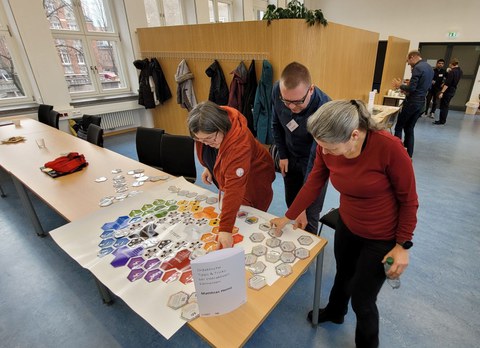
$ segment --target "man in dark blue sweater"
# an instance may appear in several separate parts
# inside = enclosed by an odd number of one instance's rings
[[[312,83],[309,70],[303,65],[293,61],[285,67],[280,78],[273,87],[272,94],[273,113],[272,122],[274,141],[278,149],[280,161],[279,166],[284,179],[286,204],[288,208],[294,200],[308,175],[309,160],[313,161],[315,154],[315,143],[312,136],[308,132],[306,128],[307,119],[322,105],[332,99]],[[319,216],[322,208],[325,190],[318,198],[306,211],[308,223],[305,230],[317,234]],[[310,157],[312,149],[314,154]]]
[[[414,129],[415,125],[425,108],[425,99],[428,91],[431,86],[434,74],[432,67],[426,61],[422,60],[420,52],[415,50],[408,53],[407,58],[407,62],[412,68],[412,75],[409,84],[402,84],[399,78],[393,80],[393,87],[401,89],[406,95],[405,101],[403,102],[402,109],[397,119],[394,135],[402,139],[402,130],[405,134],[403,143],[407,150],[409,156],[412,157],[414,148]]]

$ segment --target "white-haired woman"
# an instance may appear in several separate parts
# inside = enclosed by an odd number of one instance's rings
[[[412,162],[400,140],[384,130],[379,130],[362,101],[353,100],[348,101],[331,101],[320,107],[308,120],[307,128],[318,144],[314,167],[305,184],[283,218],[274,218],[271,222],[279,230],[292,219],[296,219],[299,215],[315,198],[329,179],[340,194],[339,219],[336,225],[334,248],[336,263],[336,275],[327,306],[319,310],[319,322],[330,321],[339,324],[343,323],[350,299],[357,319],[355,340],[357,347],[378,347],[379,314],[376,304],[377,295],[386,279],[383,264],[390,255],[395,260],[388,275],[394,278],[400,276],[409,263],[408,249],[413,245],[411,241],[417,220],[418,199]]]

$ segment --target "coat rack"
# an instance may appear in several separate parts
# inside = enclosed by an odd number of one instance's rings
[[[251,60],[261,60],[268,59],[269,54],[265,52],[206,52],[184,51],[141,51],[142,58],[150,58],[173,59],[182,59],[205,60],[233,60],[237,61],[240,60],[244,61]]]

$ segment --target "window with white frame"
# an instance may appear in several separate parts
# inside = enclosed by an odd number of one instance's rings
[[[18,49],[18,44],[10,29],[8,22],[6,13],[2,3],[0,3],[0,106],[14,105],[27,102],[33,101],[32,93],[29,84],[27,83],[25,70],[22,65]]]
[[[121,53],[121,43],[114,16],[111,6],[111,0],[44,0],[44,8],[54,38],[54,42],[63,68],[65,78],[72,98],[124,92],[128,90],[128,85]]]
[[[232,22],[232,13],[233,1],[227,0],[209,0],[208,5],[209,3],[210,22],[214,23],[223,22]]]
[[[268,1],[264,0],[254,0],[253,3],[254,18],[257,20],[262,20],[266,10],[268,3]]]
[[[183,4],[183,0],[144,0],[148,26],[150,27],[159,26],[163,26],[180,25],[184,24]]]

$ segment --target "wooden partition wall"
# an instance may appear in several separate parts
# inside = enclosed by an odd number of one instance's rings
[[[174,78],[178,64],[184,58],[194,76],[194,89],[198,102],[207,100],[210,86],[210,78],[204,72],[215,58],[219,61],[229,86],[232,79],[231,71],[243,60],[248,69],[252,58],[256,61],[257,80],[262,72],[262,60],[267,59],[272,65],[274,73],[274,80],[278,79],[284,66],[293,61],[297,61],[307,66],[311,72],[313,82],[334,99],[351,98],[366,100],[372,85],[379,34],[330,22],[326,28],[318,25],[309,27],[304,20],[297,19],[273,21],[269,27],[265,21],[205,24],[137,29],[142,58],[158,58],[173,94],[173,98],[153,110],[155,127],[161,128],[172,134],[188,134],[186,123],[187,111],[179,106],[176,101],[176,84]]]
[[[391,36],[388,39],[381,82],[380,86],[380,90],[375,100],[377,104],[383,104],[383,99],[385,95],[387,95],[389,89],[392,89],[392,80],[395,78],[403,78],[405,72],[406,58],[409,51],[410,42],[411,41]]]

